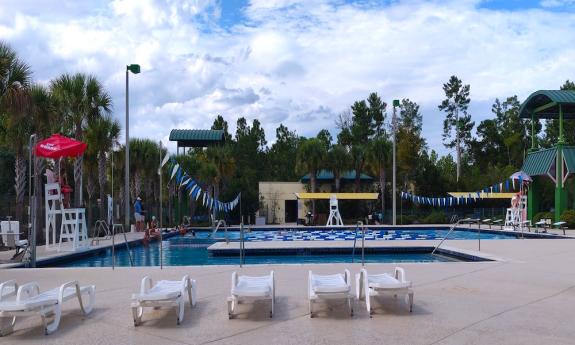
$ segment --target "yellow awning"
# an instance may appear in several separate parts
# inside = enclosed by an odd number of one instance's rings
[[[302,193],[294,193],[298,199],[325,199],[329,200],[333,194],[339,200],[378,200],[378,193],[310,193],[304,192]]]
[[[488,199],[510,199],[517,194],[512,192],[510,193],[486,193],[482,192],[479,197],[479,198]],[[477,192],[447,192],[452,196],[457,198],[462,197],[468,198],[471,193],[471,198],[477,198]]]

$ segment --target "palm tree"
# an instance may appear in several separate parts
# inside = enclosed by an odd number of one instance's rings
[[[350,155],[345,146],[337,144],[333,146],[328,152],[327,166],[330,168],[334,176],[335,188],[336,192],[340,192],[340,185],[342,174],[347,171],[351,167],[350,160]]]
[[[71,132],[77,140],[83,140],[85,130],[89,120],[93,120],[105,114],[110,114],[112,107],[112,101],[110,96],[103,86],[94,76],[78,73],[73,75],[67,74],[62,75],[51,82],[50,87],[57,109],[64,117],[64,121],[62,121],[61,132]],[[80,200],[82,172],[82,157],[75,160],[74,174],[75,186],[75,204],[79,206]]]
[[[386,169],[389,165],[389,160],[392,148],[390,141],[384,137],[379,137],[370,142],[367,154],[367,165],[374,174],[378,176],[379,180],[381,200],[381,210],[383,214],[385,211],[385,196],[386,174]]]
[[[107,163],[106,154],[112,150],[117,145],[120,132],[120,126],[118,121],[114,120],[109,116],[105,116],[89,121],[86,133],[86,141],[90,149],[97,157],[98,180],[100,196],[100,220],[105,216],[107,173]]]
[[[33,122],[25,118],[31,102],[29,89],[31,80],[31,71],[29,66],[18,58],[15,51],[11,47],[0,41],[0,113],[6,129],[6,141],[15,154],[15,183],[16,205],[16,219],[22,221],[23,206],[26,189],[26,174],[25,147],[28,141],[28,138],[32,131],[32,126]]]
[[[325,159],[327,154],[325,145],[317,138],[310,138],[301,142],[297,149],[296,160],[296,172],[300,174],[304,173],[308,173],[310,177],[311,192],[316,192],[316,187],[317,175],[319,171],[325,163]],[[315,200],[312,200],[312,211],[315,215]]]
[[[361,174],[365,165],[366,157],[366,144],[354,144],[351,148],[350,152],[355,173],[354,191],[359,193],[360,189]]]
[[[228,179],[232,177],[235,171],[235,163],[230,146],[226,145],[220,146],[211,147],[206,150],[206,155],[209,161],[210,161],[215,165],[217,172],[215,179],[214,192],[214,198],[217,199],[219,198],[223,183]]]

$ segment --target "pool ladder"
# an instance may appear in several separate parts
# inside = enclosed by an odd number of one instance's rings
[[[352,263],[356,262],[355,261],[355,253],[357,238],[357,234],[361,226],[362,236],[362,241],[361,262],[363,267],[365,264],[365,252],[364,254],[365,248],[365,227],[362,221],[358,221],[356,225],[354,238],[354,242],[352,252]]]
[[[464,219],[460,219],[453,223],[445,237],[441,240],[439,244],[435,247],[431,253],[433,255],[443,243],[443,242],[447,240],[449,236],[455,229],[460,223],[460,222],[466,220]],[[480,246],[480,231],[479,229],[478,235],[479,251],[481,247]]]
[[[224,235],[226,243],[228,244],[229,242],[227,231],[228,229],[227,222],[226,224],[225,220],[219,220],[216,225],[214,230],[210,236],[210,238],[214,238],[214,236],[218,230],[219,230],[222,225],[224,226]]]

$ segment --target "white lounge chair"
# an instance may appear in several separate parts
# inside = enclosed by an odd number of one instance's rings
[[[563,234],[566,235],[566,231],[565,231],[567,228],[566,224],[568,224],[564,221],[560,221],[552,224],[553,228],[556,228],[560,230],[563,230]]]
[[[313,309],[313,304],[318,300],[322,299],[326,300],[333,299],[347,299],[350,316],[353,316],[353,311],[352,300],[353,296],[351,293],[350,272],[346,268],[344,274],[322,275],[317,275],[309,271],[309,289],[308,289],[310,317],[314,318]]]
[[[141,282],[140,293],[132,295],[132,301],[131,305],[135,326],[141,325],[143,310],[145,307],[156,308],[176,308],[178,326],[183,321],[184,315],[185,303],[184,299],[187,294],[191,308],[196,304],[196,281],[191,279],[186,275],[179,281],[172,281],[164,280],[158,281],[154,286],[152,280],[149,276],[145,276]]]
[[[385,293],[390,294],[407,296],[409,300],[409,310],[412,311],[414,294],[411,288],[412,283],[406,280],[406,277],[404,269],[400,267],[395,268],[394,277],[386,273],[380,274],[369,275],[365,269],[362,269],[356,276],[357,289],[356,293],[359,300],[365,301],[368,312],[371,318],[372,313],[371,302],[371,298]]]
[[[236,310],[236,305],[245,301],[266,300],[270,300],[271,302],[270,318],[273,318],[275,298],[275,282],[274,273],[272,270],[269,275],[261,276],[239,276],[236,271],[232,273],[231,296],[227,298],[228,306],[228,313],[229,319],[232,319]]]
[[[12,318],[11,322],[5,323],[0,320],[2,327],[0,330],[0,336],[6,335],[12,332],[16,317],[34,315],[39,315],[42,319],[45,331],[45,334],[51,334],[57,329],[60,321],[62,304],[70,299],[77,298],[79,302],[80,307],[84,314],[89,314],[92,310],[95,298],[95,285],[82,286],[76,281],[72,281],[53,289],[40,293],[39,285],[35,282],[28,283],[19,287],[17,291],[15,300],[3,300],[8,295],[3,295],[0,304],[0,319],[8,318]],[[82,297],[85,293],[89,295],[88,304],[85,306]],[[17,286],[14,281],[9,281],[10,285]],[[47,317],[53,317],[52,321],[48,323]],[[5,291],[11,290],[7,286]]]

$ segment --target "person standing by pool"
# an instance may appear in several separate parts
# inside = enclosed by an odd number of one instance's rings
[[[141,198],[138,196],[134,204],[135,215],[136,231],[142,231],[142,226],[144,219]]]

